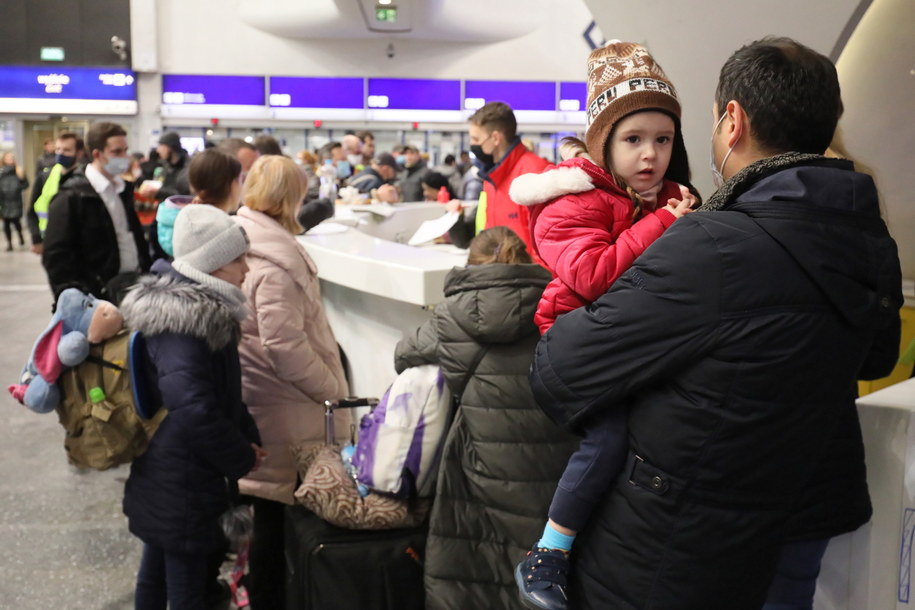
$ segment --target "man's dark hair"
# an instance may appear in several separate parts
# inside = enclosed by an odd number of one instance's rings
[[[766,152],[777,153],[792,151],[822,154],[830,144],[843,109],[837,73],[834,64],[828,58],[789,38],[768,37],[740,48],[727,60],[721,70],[715,97],[719,117],[723,115],[729,101],[736,100],[747,113],[753,137]]]
[[[513,110],[509,105],[502,102],[489,102],[476,111],[467,121],[473,124],[491,131],[500,131],[507,141],[510,142],[515,138],[517,131],[517,122]]]
[[[256,147],[250,143],[240,138],[226,138],[217,144],[217,149],[233,156],[236,156],[239,150],[243,148],[256,151]]]
[[[57,135],[57,140],[65,140],[69,139],[75,141],[75,149],[77,152],[82,150],[85,148],[85,144],[82,138],[79,137],[76,133],[72,132],[63,132]]]
[[[342,144],[339,142],[333,141],[329,142],[318,149],[318,155],[321,162],[322,162],[326,159],[331,159],[333,154],[333,150],[338,148],[342,148]]]
[[[94,150],[104,151],[108,138],[119,136],[126,136],[127,134],[123,127],[117,124],[108,122],[100,122],[92,124],[86,135],[86,142],[90,155]]]
[[[282,149],[278,141],[272,136],[268,134],[260,134],[255,139],[254,145],[260,155],[282,155]]]
[[[356,136],[365,144],[366,139],[370,139],[374,140],[374,136],[372,132],[367,130],[362,130],[355,133]]]

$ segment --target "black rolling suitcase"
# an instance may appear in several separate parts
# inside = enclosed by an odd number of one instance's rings
[[[424,610],[423,561],[427,527],[405,529],[370,531],[344,529],[329,524],[300,505],[286,507],[285,518],[286,592],[287,610]],[[327,438],[333,443],[333,409],[370,405],[372,399],[345,399],[335,403],[326,403]]]

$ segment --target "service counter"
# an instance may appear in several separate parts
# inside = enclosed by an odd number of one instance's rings
[[[444,209],[440,203],[408,203],[389,206],[337,206],[337,216],[298,238],[317,265],[326,312],[336,337],[347,358],[351,393],[360,396],[381,396],[394,378],[393,353],[398,340],[431,317],[431,309],[442,300],[444,278],[452,268],[466,264],[466,251],[447,244],[411,246],[405,244],[422,222],[442,216]]]

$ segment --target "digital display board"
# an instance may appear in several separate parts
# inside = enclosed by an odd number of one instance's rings
[[[265,86],[265,78],[261,76],[177,75],[162,75],[162,103],[168,105],[224,105],[247,106],[265,106],[266,101]]]
[[[559,111],[586,111],[587,88],[587,84],[582,82],[561,82],[559,85],[560,89],[559,100]]]
[[[513,110],[550,111],[556,111],[556,82],[522,81],[484,81],[466,80],[465,85],[464,102],[463,106],[465,110],[475,110],[487,103],[493,101],[502,101],[511,106]]]
[[[366,102],[366,106],[371,109],[441,110],[457,111],[461,109],[461,85],[459,80],[408,79],[385,78],[369,78],[368,83],[368,92]]]
[[[101,114],[133,114],[137,112],[136,91],[136,76],[132,71],[117,68],[69,67],[60,66],[48,67],[0,66],[0,112],[42,112]]]
[[[269,106],[274,107],[305,108],[364,109],[365,79],[361,78],[274,77],[269,77],[270,92],[269,97]]]

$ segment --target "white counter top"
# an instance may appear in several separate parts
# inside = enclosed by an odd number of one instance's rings
[[[439,203],[395,205],[393,214],[386,218],[365,212],[357,212],[356,228],[339,226],[298,237],[317,265],[319,277],[323,280],[362,292],[421,306],[435,305],[442,300],[444,279],[452,267],[466,265],[466,251],[451,246],[437,245],[413,247],[393,240],[406,241],[423,221],[442,215],[445,211]]]

